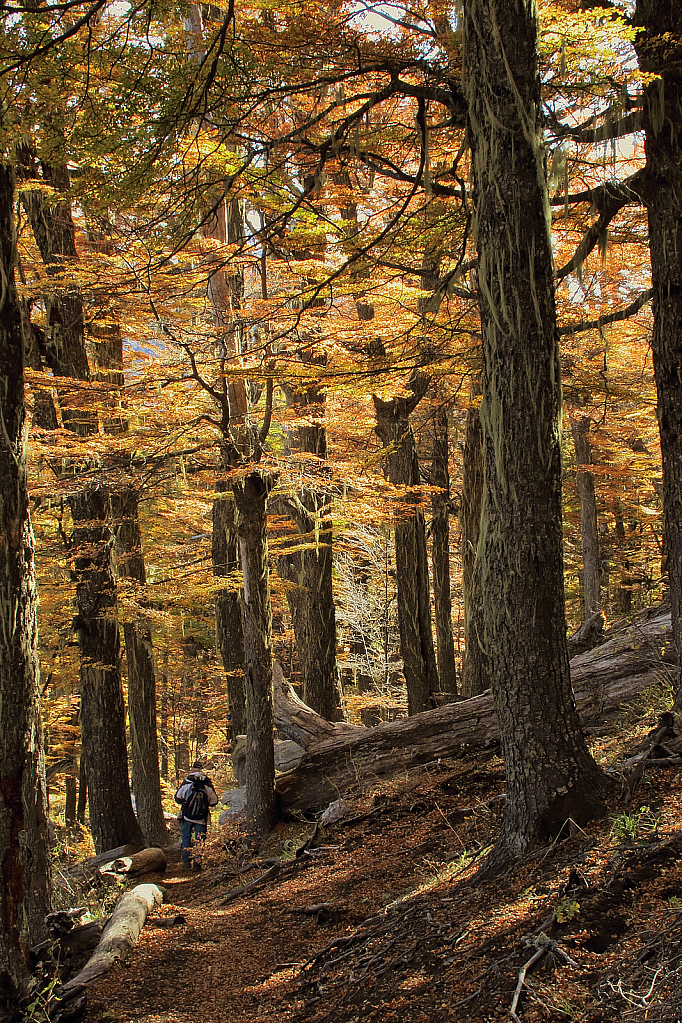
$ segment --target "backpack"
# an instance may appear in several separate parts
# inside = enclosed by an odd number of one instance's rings
[[[205,791],[205,780],[193,778],[192,781],[192,789],[182,803],[182,814],[184,818],[194,821],[203,821],[207,819],[209,807],[208,797]]]

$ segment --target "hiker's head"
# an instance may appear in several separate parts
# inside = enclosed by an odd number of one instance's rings
[[[192,765],[192,770],[195,771],[203,771],[203,762],[200,760],[196,760]]]

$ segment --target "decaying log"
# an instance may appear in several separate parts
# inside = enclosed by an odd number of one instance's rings
[[[51,937],[30,949],[32,969],[39,962],[59,962],[62,966],[60,974],[63,981],[70,974],[81,968],[99,943],[103,929],[110,917],[102,917]]]
[[[90,983],[104,974],[118,961],[124,959],[129,955],[137,940],[149,912],[163,901],[162,892],[157,886],[145,883],[123,894],[119,900],[109,921],[103,930],[101,938],[94,953],[81,971],[58,990],[49,1009],[50,1017],[58,1019],[66,1003],[81,996],[83,991]]]
[[[167,857],[161,848],[149,847],[133,855],[118,857],[113,861],[112,868],[115,873],[134,877],[151,872],[165,872],[167,865]]]
[[[298,768],[277,778],[276,788],[282,808],[286,811],[321,809],[353,786],[370,784],[375,780],[440,757],[457,755],[465,747],[482,747],[498,741],[499,733],[490,692],[405,719],[378,725],[374,728],[337,730],[338,726],[325,722],[326,730],[314,721],[314,712],[305,708],[306,734],[299,732],[299,742],[308,741],[306,753]],[[631,624],[614,633],[598,648],[572,658],[571,669],[576,703],[583,723],[592,722],[644,689],[668,677],[669,667],[676,664],[668,608],[648,608]],[[289,699],[284,682],[280,681],[277,724],[279,730],[290,736],[286,715]],[[296,729],[303,714],[296,700],[292,701]],[[312,744],[309,736],[325,731],[328,737]]]
[[[66,910],[61,910],[49,913],[44,917],[44,923],[47,929],[49,935],[53,938],[62,936],[73,930],[76,923],[87,911],[87,907],[79,907]]]

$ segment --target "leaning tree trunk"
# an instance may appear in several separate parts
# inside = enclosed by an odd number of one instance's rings
[[[409,714],[419,713],[433,706],[439,687],[431,624],[429,573],[424,515],[413,492],[404,497],[404,509],[396,514],[395,535],[398,617],[404,672],[406,678]],[[414,435],[408,417],[426,391],[428,379],[420,374],[412,382],[413,398],[398,397],[386,402],[374,396],[376,419],[375,429],[387,451],[389,481],[397,487],[418,487],[421,482]]]
[[[464,0],[465,89],[468,137],[471,145],[482,330],[483,380],[484,491],[478,552],[484,590],[485,640],[506,768],[508,801],[502,832],[488,863],[491,870],[516,859],[537,843],[560,832],[569,817],[578,824],[604,812],[605,777],[588,753],[571,692],[565,622],[561,520],[560,369],[547,198],[539,124],[541,104],[537,51],[537,10],[533,0]]]
[[[446,412],[442,411],[434,417],[432,456],[432,484],[441,489],[432,495],[432,558],[437,648],[437,662],[440,702],[452,702],[458,695],[453,631],[450,568],[450,496],[448,418]]]
[[[50,907],[50,875],[48,853],[44,766],[38,709],[40,700],[33,534],[29,513],[27,486],[27,431],[23,374],[24,364],[20,306],[14,282],[16,247],[14,220],[14,175],[9,166],[0,164],[0,418],[0,594],[0,817],[0,1019],[5,1017],[12,995],[22,993],[28,978],[28,951],[41,937],[42,920]]]
[[[216,638],[226,678],[227,697],[233,737],[246,732],[246,700],[244,670],[244,647],[240,585],[233,578],[239,571],[239,564],[236,508],[232,491],[225,482],[219,481],[217,487],[218,495],[214,500],[212,514],[212,569],[214,578],[223,582],[232,578],[227,585],[220,585],[215,597]]]
[[[470,406],[466,417],[462,472],[463,476],[460,516],[465,649],[462,666],[462,693],[465,698],[477,695],[490,688],[489,664],[485,646],[485,618],[480,566],[477,556],[480,526],[483,479],[483,435],[478,406]],[[477,384],[471,391],[481,394]]]
[[[584,619],[587,620],[600,606],[601,573],[595,485],[593,473],[586,467],[592,464],[591,447],[588,436],[591,422],[589,416],[583,416],[579,422],[574,422],[571,427],[575,450],[577,469],[576,480],[580,503],[583,571],[583,587]]]
[[[92,485],[81,490],[69,499],[73,522],[78,616],[76,620],[81,654],[81,717],[82,745],[87,775],[91,830],[97,853],[127,843],[142,846],[145,841],[133,811],[128,778],[125,715],[120,672],[120,651],[115,586],[112,567],[113,538],[108,524],[110,509],[108,491],[103,486]]]
[[[246,785],[250,829],[256,836],[263,837],[275,823],[275,813],[271,631],[272,618],[270,596],[266,529],[267,519],[266,510],[268,494],[273,481],[256,470],[251,470],[233,489],[239,517],[238,523],[244,590],[244,635],[247,711],[247,770]]]
[[[682,8],[669,0],[637,0],[634,22],[644,30],[636,36],[635,44],[641,69],[657,77],[645,89],[644,106],[645,150],[647,159],[647,205],[652,273],[654,326],[651,343],[658,400],[658,415],[661,443],[664,497],[664,522],[673,629],[679,655],[675,702],[678,708],[682,708],[682,148],[682,77],[679,70],[682,57]]]
[[[128,710],[130,726],[131,765],[138,820],[148,846],[165,845],[168,840],[168,831],[165,823],[160,782],[156,702],[156,675],[150,627],[137,609],[130,620],[124,621],[124,637],[126,652],[128,683]],[[139,518],[139,497],[134,487],[125,487],[112,494],[112,518],[116,531],[117,571],[119,578],[130,580],[137,588],[135,595],[138,606],[145,603],[146,573],[142,551]]]

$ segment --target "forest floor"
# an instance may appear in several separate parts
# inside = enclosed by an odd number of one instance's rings
[[[306,1023],[376,1021],[552,1021],[673,1023],[682,1019],[682,981],[675,976],[682,959],[682,770],[679,763],[648,769],[627,805],[615,794],[608,818],[553,844],[505,875],[482,884],[471,880],[499,827],[503,808],[504,770],[495,750],[426,766],[351,799],[346,818],[318,833],[308,852],[294,856],[312,832],[312,823],[279,824],[261,858],[279,856],[279,869],[262,885],[226,902],[229,893],[263,875],[269,867],[242,862],[245,851],[236,832],[214,835],[203,872],[184,874],[177,865],[155,880],[165,888],[166,902],[147,923],[130,959],[90,988],[85,1023]],[[613,718],[591,739],[596,757],[611,768],[651,730],[668,697],[645,695]],[[164,929],[158,921],[181,913],[187,922]]]

